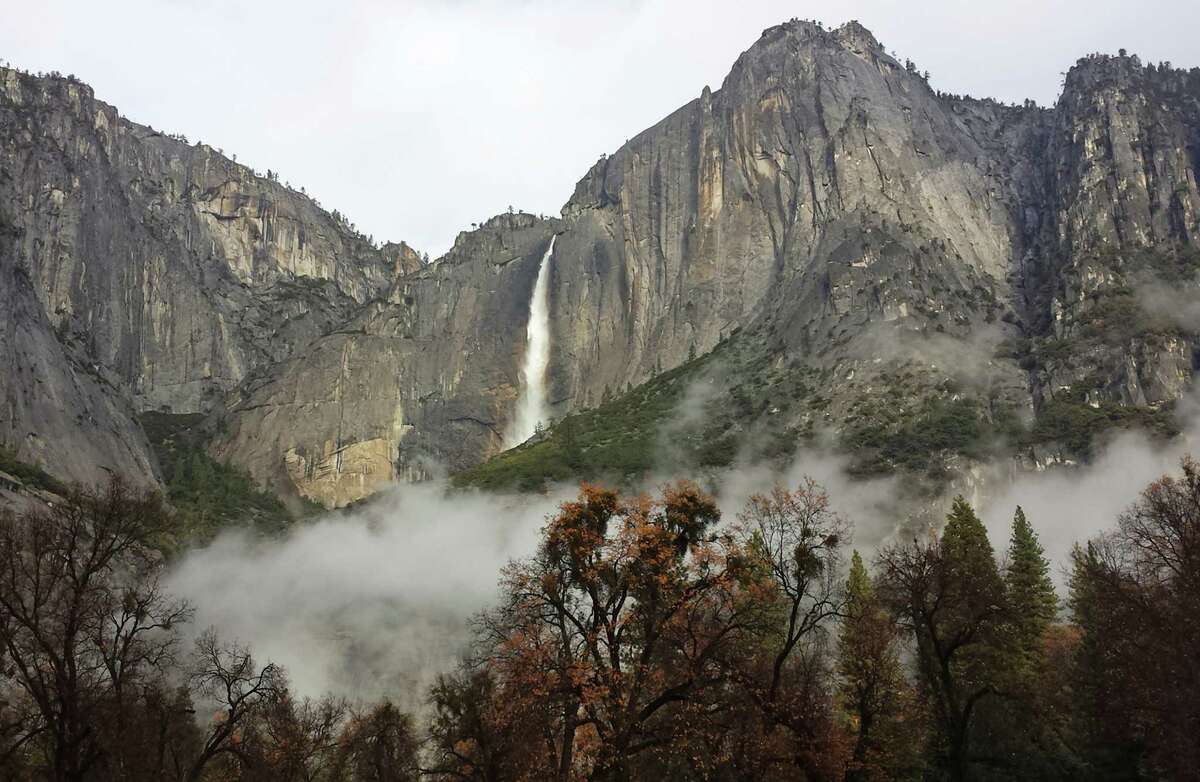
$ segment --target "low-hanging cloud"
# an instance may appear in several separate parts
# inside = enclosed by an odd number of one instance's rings
[[[976,498],[994,548],[1002,555],[1008,545],[1012,519],[1016,506],[1021,506],[1038,535],[1053,566],[1055,577],[1062,586],[1072,547],[1114,527],[1120,515],[1130,507],[1148,484],[1165,474],[1177,472],[1182,458],[1195,451],[1200,439],[1200,400],[1194,394],[1181,401],[1177,410],[1183,432],[1168,443],[1136,430],[1123,432],[1108,441],[1088,464],[1071,466],[1058,465],[1042,470],[1017,469],[1012,465],[992,465],[981,496]]]
[[[471,639],[470,618],[495,602],[501,569],[511,561],[533,555],[547,518],[576,487],[559,485],[544,495],[500,495],[448,490],[444,481],[396,486],[363,508],[335,513],[294,529],[282,540],[252,538],[243,533],[227,532],[207,547],[188,553],[169,573],[168,587],[196,608],[195,631],[214,625],[223,637],[249,645],[259,657],[285,665],[297,692],[312,696],[328,692],[352,698],[371,699],[387,695],[407,709],[420,710],[436,674],[451,670]],[[1109,441],[1089,464],[1032,470],[1000,459],[975,470],[975,478],[920,510],[936,519],[954,491],[968,491],[986,523],[995,549],[1003,557],[1014,507],[1022,505],[1039,534],[1060,581],[1071,547],[1109,528],[1151,480],[1172,470],[1200,437],[1200,403],[1188,397],[1178,407],[1184,434],[1167,445],[1138,432],[1126,432]],[[863,480],[849,476],[847,456],[825,443],[802,449],[788,465],[740,464],[705,481],[715,494],[725,519],[733,520],[751,495],[778,484],[792,488],[811,476],[829,492],[832,508],[853,523],[853,543],[869,560],[880,547],[913,532],[911,499],[906,503],[902,476]],[[662,473],[645,487],[651,488],[669,477]]]
[[[560,497],[507,497],[469,492],[448,494],[443,483],[398,486],[363,509],[338,513],[296,528],[283,540],[253,539],[242,533],[227,533],[206,547],[187,554],[169,575],[168,588],[196,607],[195,630],[215,626],[224,638],[249,645],[257,656],[284,665],[297,692],[314,696],[327,692],[364,700],[387,695],[407,708],[417,708],[437,672],[449,670],[469,639],[469,618],[495,601],[499,572],[509,560],[532,554],[541,528]]]
[[[1195,283],[1183,286],[1167,284],[1157,279],[1137,287],[1135,295],[1138,303],[1149,317],[1192,333],[1200,332],[1200,301],[1197,300]]]
[[[470,642],[470,618],[495,602],[501,569],[512,560],[532,556],[548,516],[577,489],[569,485],[554,486],[546,495],[500,495],[447,490],[444,481],[396,486],[360,509],[335,513],[296,528],[282,539],[260,539],[241,532],[226,532],[208,546],[186,554],[169,573],[168,589],[191,602],[196,611],[193,631],[215,626],[222,638],[248,645],[259,658],[284,665],[298,693],[315,696],[328,692],[364,701],[386,695],[408,709],[419,710],[437,673],[451,670]],[[856,543],[865,542],[868,552],[893,532],[894,481],[887,479],[855,483],[846,476],[844,459],[825,449],[811,449],[782,471],[764,466],[742,466],[717,476],[714,488],[725,519],[733,520],[751,494],[769,490],[774,483],[797,486],[804,476],[813,476],[829,491],[834,509],[857,524]]]
[[[960,383],[972,386],[992,384],[1006,375],[996,354],[1005,340],[1019,335],[1016,328],[1000,321],[976,326],[965,336],[956,336],[892,321],[871,325],[856,341],[853,354],[860,359],[877,359],[886,355],[891,361],[909,361],[927,369],[942,373]]]
[[[830,508],[853,524],[853,546],[868,557],[901,530],[905,520],[898,510],[898,479],[894,477],[854,478],[848,472],[849,460],[829,447],[822,445],[804,449],[782,470],[765,463],[747,464],[723,474],[719,480],[716,496],[724,518],[732,519],[743,509],[752,495],[769,492],[774,485],[796,489],[807,477],[815,480],[829,494]]]

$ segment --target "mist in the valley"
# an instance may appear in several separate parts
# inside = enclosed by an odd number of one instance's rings
[[[532,555],[547,518],[576,488],[560,485],[544,495],[501,495],[451,490],[441,481],[395,487],[362,508],[334,513],[298,526],[283,539],[255,539],[234,531],[185,556],[170,572],[169,588],[195,605],[195,631],[214,625],[225,639],[248,644],[259,658],[284,664],[298,693],[315,696],[326,692],[366,699],[387,695],[408,709],[420,709],[434,676],[452,668],[470,640],[470,618],[495,602],[501,570],[509,561]],[[1100,448],[1090,464],[1032,470],[1005,459],[980,467],[966,490],[987,524],[998,556],[1005,554],[1013,509],[1020,503],[1036,528],[1059,577],[1072,545],[1109,528],[1151,480],[1174,470],[1200,432],[1200,404],[1187,399],[1179,407],[1186,433],[1168,446],[1133,431],[1122,434]],[[745,463],[705,481],[717,497],[726,521],[734,519],[750,495],[778,484],[794,488],[808,475],[823,484],[834,509],[854,524],[852,545],[870,559],[880,546],[915,531],[901,509],[902,478],[851,479],[845,459],[830,446],[804,449],[784,468]],[[701,390],[685,396],[684,407],[702,404],[707,396]],[[669,477],[661,472],[648,487]]]
[[[298,525],[284,540],[252,538],[243,533],[226,533],[208,546],[187,554],[169,575],[168,588],[195,607],[194,631],[214,626],[225,640],[247,644],[258,658],[284,665],[296,691],[313,697],[327,692],[364,700],[386,694],[407,708],[416,708],[438,672],[449,670],[469,638],[468,619],[494,601],[501,568],[511,559],[531,554],[545,519],[561,498],[553,495],[513,497],[467,492],[448,494],[443,482],[397,486],[362,509],[331,513],[315,522]]]
[[[222,639],[247,644],[261,661],[270,660],[286,667],[293,687],[302,695],[317,696],[327,692],[364,700],[386,695],[408,709],[419,710],[437,673],[450,671],[470,641],[470,619],[495,601],[502,568],[511,560],[532,556],[548,516],[578,488],[568,485],[555,487],[545,495],[512,495],[450,490],[443,481],[395,486],[361,508],[330,513],[315,522],[300,524],[283,539],[257,538],[242,532],[227,532],[209,545],[185,555],[169,574],[168,588],[195,606],[194,633],[215,626]],[[828,489],[835,509],[859,525],[856,535],[871,550],[892,532],[893,480],[853,482],[845,474],[842,461],[830,452],[813,450],[802,455],[785,471],[747,465],[719,476],[716,494],[725,519],[734,520],[752,492],[767,491],[776,483],[795,486],[807,474]],[[648,479],[646,490],[652,490],[661,480]]]
[[[785,469],[777,469],[763,463],[744,465],[721,475],[716,494],[724,519],[732,520],[744,509],[751,495],[769,492],[776,485],[795,490],[808,478],[814,479],[828,495],[831,509],[854,525],[852,539],[847,542],[869,557],[903,528],[904,518],[898,511],[897,478],[883,477],[867,479],[853,478],[847,473],[847,459],[826,446],[802,450]]]
[[[1136,300],[1144,313],[1154,319],[1191,333],[1200,332],[1200,302],[1195,295],[1197,279],[1186,285],[1172,285],[1159,280],[1153,280],[1139,286],[1135,293]]]
[[[1150,483],[1163,475],[1178,473],[1181,459],[1190,454],[1200,454],[1200,397],[1193,393],[1176,406],[1182,433],[1168,443],[1135,430],[1118,433],[1102,447],[1086,466],[1056,465],[1047,469],[1033,471],[1018,468],[1012,463],[991,465],[986,471],[982,492],[970,499],[977,504],[997,553],[1002,556],[1008,545],[1011,521],[1016,506],[1020,505],[1037,532],[1048,557],[1055,566],[1053,573],[1061,588],[1066,584],[1065,572],[1073,546],[1115,526],[1119,516],[1131,506]]]

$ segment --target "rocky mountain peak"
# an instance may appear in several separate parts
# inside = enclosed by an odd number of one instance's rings
[[[757,40],[743,56],[764,57],[776,56],[782,52],[807,52],[810,57],[817,50],[843,50],[861,57],[887,56],[884,48],[869,29],[856,21],[850,21],[838,27],[827,27],[820,22],[793,19],[788,22],[765,29]]]
[[[70,75],[65,76],[56,72],[44,75],[35,75],[15,68],[0,66],[0,90],[3,94],[3,99],[17,104],[39,102],[44,104],[57,99],[75,103],[95,100],[94,92],[91,86]]]
[[[872,32],[855,19],[836,27],[827,27],[821,22],[793,18],[787,22],[767,28],[761,34],[755,46],[787,38],[798,44],[811,46],[836,45],[860,51],[873,50],[883,51],[883,48]]]
[[[514,235],[533,229],[542,224],[552,224],[556,221],[552,218],[548,219],[520,211],[513,211],[498,214],[475,226],[469,231],[463,231],[458,234],[452,247],[446,254],[436,260],[435,264],[448,263],[458,263],[478,257],[482,254],[504,253],[505,249],[514,246]]]
[[[1128,54],[1123,50],[1117,55],[1095,53],[1079,59],[1069,70],[1066,76],[1062,97],[1068,99],[1101,91],[1116,92],[1141,91],[1156,99],[1169,99],[1174,102],[1172,109],[1195,113],[1200,107],[1200,68],[1185,70],[1172,68],[1170,63],[1145,63],[1135,54]]]
[[[865,49],[883,51],[883,47],[871,31],[856,20],[850,20],[835,30],[835,35],[847,45]]]
[[[421,254],[402,241],[398,243],[388,241],[382,245],[380,250],[384,258],[393,264],[395,276],[399,278],[416,272],[423,268],[425,264]]]

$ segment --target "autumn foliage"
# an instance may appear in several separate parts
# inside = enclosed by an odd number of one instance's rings
[[[1193,663],[1200,654],[1196,592],[1200,479],[1189,461],[1182,479],[1165,479],[1151,486],[1112,532],[1077,553],[1069,613],[1062,609],[1035,528],[1018,507],[1007,552],[998,557],[975,510],[957,497],[942,529],[883,546],[870,567],[850,546],[851,524],[836,514],[821,487],[811,482],[753,497],[734,521],[721,521],[714,500],[688,482],[666,486],[657,498],[628,497],[587,485],[549,521],[538,554],[505,572],[502,602],[481,618],[475,651],[434,691],[433,772],[441,780],[851,780],[1186,779],[1196,766],[1199,693]]]
[[[115,483],[100,492],[78,491],[53,509],[0,516],[0,778],[15,780],[231,780],[556,782],[662,780],[978,780],[1191,779],[1200,759],[1200,468],[1186,460],[1181,475],[1154,482],[1106,534],[1080,545],[1073,555],[1069,599],[1060,602],[1034,523],[1016,508],[1007,551],[998,556],[975,509],[957,497],[941,530],[899,536],[867,560],[852,548],[852,526],[812,480],[752,497],[734,518],[722,519],[716,500],[686,480],[637,497],[586,484],[547,521],[537,551],[502,572],[499,602],[476,618],[474,643],[430,691],[427,712],[414,718],[385,700],[370,705],[297,696],[282,669],[209,631],[182,649],[179,631],[191,610],[162,591],[153,543],[172,519],[158,499]]]

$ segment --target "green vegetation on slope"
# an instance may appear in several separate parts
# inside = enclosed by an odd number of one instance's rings
[[[296,519],[275,496],[260,489],[250,476],[238,467],[212,459],[204,446],[203,415],[147,412],[142,417],[142,424],[157,456],[167,489],[165,496],[176,510],[181,538],[207,539],[228,526],[246,525],[266,534],[277,533]]]
[[[739,457],[770,461],[792,455],[800,441],[813,435],[811,425],[798,425],[792,412],[820,409],[826,402],[810,390],[821,374],[805,365],[778,361],[756,331],[736,331],[712,351],[665,372],[593,408],[572,413],[529,442],[453,477],[456,485],[491,489],[508,488],[535,492],[556,481],[603,480],[628,487],[655,470],[675,472],[728,467]]]
[[[1056,446],[1081,460],[1091,458],[1096,443],[1113,430],[1138,428],[1164,438],[1178,433],[1172,409],[1087,402],[1083,392],[1064,394],[1043,404],[1030,424],[1023,423],[1013,404],[983,397],[946,378],[932,385],[905,368],[882,374],[882,392],[855,399],[838,417],[826,416],[832,402],[816,389],[829,387],[831,373],[773,359],[746,337],[723,342],[716,351],[663,374],[594,408],[570,414],[534,439],[454,477],[455,485],[537,492],[553,481],[602,480],[629,486],[656,469],[675,471],[727,467],[737,459],[782,463],[823,424],[838,432],[837,446],[850,460],[850,473],[862,477],[900,472],[920,478],[929,490],[943,485],[954,456],[977,460],[1042,445]],[[1015,359],[1029,355],[1029,342],[1001,348]]]
[[[1051,400],[1043,404],[1031,430],[1023,442],[1030,444],[1058,442],[1069,452],[1086,460],[1092,456],[1096,442],[1104,435],[1116,430],[1139,429],[1153,436],[1170,437],[1180,433],[1173,406],[1153,407],[1125,405],[1104,402],[1094,406],[1087,404],[1076,394],[1064,398]]]
[[[892,472],[897,469],[916,472],[940,472],[942,461],[936,458],[939,454],[958,454],[974,458],[984,458],[990,446],[1012,432],[1015,420],[1006,416],[994,421],[982,413],[977,402],[970,398],[948,399],[933,398],[909,410],[895,406],[871,405],[869,414],[848,424],[841,439],[841,445],[853,455],[852,472],[861,475]]]
[[[46,472],[39,466],[17,459],[15,450],[0,442],[0,470],[16,478],[28,487],[52,492],[58,494],[64,494],[67,488],[63,483]]]
[[[294,518],[275,496],[261,490],[245,472],[228,464],[216,461],[202,448],[190,447],[176,451],[167,480],[167,497],[185,522],[185,528],[193,534],[204,538],[229,525],[248,522],[262,532],[281,532]]]
[[[695,379],[707,361],[707,357],[688,362],[594,408],[569,415],[538,437],[454,477],[455,485],[492,489],[513,487],[523,491],[536,491],[553,481],[608,478],[620,481],[646,473],[655,466],[661,428],[675,412],[690,382]]]
[[[236,467],[213,459],[204,447],[203,415],[148,412],[142,415],[141,422],[157,457],[166,487],[165,496],[175,511],[172,538],[162,540],[164,549],[172,549],[185,542],[209,539],[222,529],[232,526],[247,526],[266,534],[279,533],[298,518],[272,494],[259,488],[248,474]],[[14,450],[0,442],[0,471],[9,474],[31,489],[44,490],[66,497],[72,488],[39,467],[17,458]],[[321,509],[315,505],[306,505],[300,517]]]

